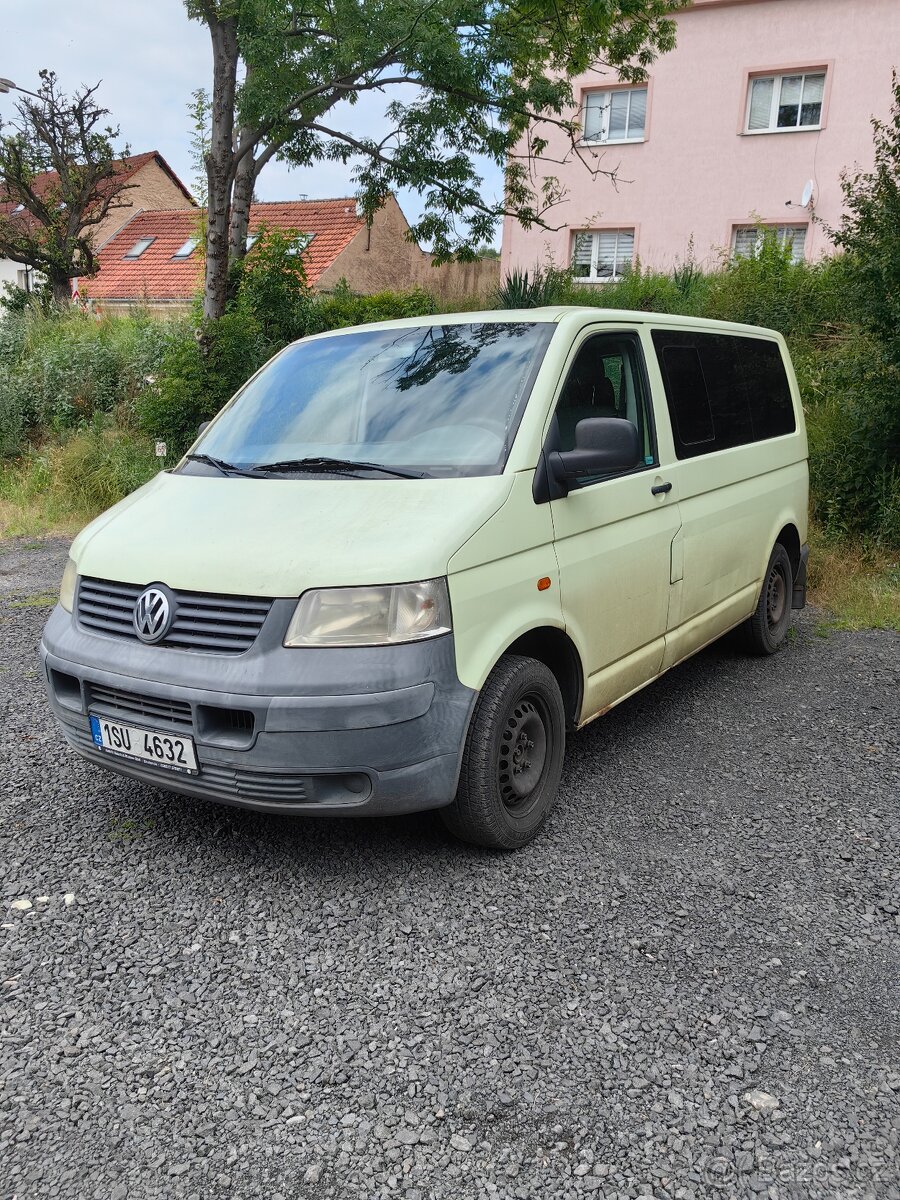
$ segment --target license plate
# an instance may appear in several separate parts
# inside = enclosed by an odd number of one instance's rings
[[[115,755],[137,761],[148,762],[168,770],[196,774],[198,769],[193,740],[166,732],[154,731],[111,721],[91,714],[90,722],[93,741],[98,748]]]

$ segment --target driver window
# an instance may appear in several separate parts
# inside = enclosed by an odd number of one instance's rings
[[[651,428],[639,357],[639,347],[635,339],[604,334],[589,338],[580,348],[562,390],[556,412],[559,436],[558,450],[567,451],[575,448],[575,429],[580,420],[597,417],[617,417],[629,420],[637,427],[643,449],[645,463],[650,466],[655,460]]]

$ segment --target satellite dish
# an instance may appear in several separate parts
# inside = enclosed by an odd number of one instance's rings
[[[808,207],[810,204],[813,196],[814,186],[814,180],[808,180],[803,189],[801,200],[801,207]]]

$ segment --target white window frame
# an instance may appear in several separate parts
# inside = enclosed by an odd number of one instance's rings
[[[590,285],[600,285],[619,281],[624,277],[624,271],[617,269],[619,265],[619,239],[621,235],[631,236],[631,254],[627,264],[630,268],[634,263],[636,240],[636,227],[621,227],[596,230],[573,230],[572,254],[573,266],[577,238],[588,236],[592,238],[591,257],[588,276],[578,276],[573,274],[573,278],[576,283]],[[613,274],[601,276],[597,273],[600,245],[600,238],[612,235],[617,239],[613,257]]]
[[[754,256],[759,253],[765,233],[769,231],[775,231],[779,245],[783,248],[790,234],[792,237],[795,230],[803,230],[803,244],[798,257],[793,239],[791,245],[793,263],[806,262],[806,241],[809,231],[809,224],[801,222],[794,224],[765,224],[761,225],[743,224],[736,224],[732,227],[731,246],[732,256],[737,257],[737,240],[740,233],[747,230],[754,230],[757,234],[754,244]]]
[[[827,66],[750,75],[748,78],[743,130],[746,135],[752,136],[776,133],[793,133],[819,130],[823,128],[822,120],[824,116],[828,71]],[[818,123],[807,125],[779,126],[776,121],[780,104],[783,79],[801,77],[801,95],[798,107],[798,119],[802,112],[803,98],[807,77],[821,77],[823,92]],[[768,125],[761,129],[750,129],[750,120],[753,90],[755,83],[771,79],[773,86]]]
[[[646,140],[647,121],[649,113],[649,88],[645,85],[641,87],[628,87],[599,89],[583,92],[581,113],[582,121],[582,142],[587,145],[640,143]],[[630,124],[632,100],[634,94],[643,92],[645,99],[645,110],[644,125],[640,136],[609,137],[611,99],[614,94],[628,94],[629,98],[626,120],[626,130]],[[603,114],[601,120],[601,131],[599,136],[588,137],[585,132],[587,122],[586,117],[589,101],[596,97],[605,98],[607,102],[603,107]]]

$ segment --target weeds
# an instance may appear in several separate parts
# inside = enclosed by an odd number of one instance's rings
[[[822,631],[817,625],[815,631],[818,636],[826,636],[831,629],[854,630],[872,628],[900,631],[900,556],[871,544],[864,544],[812,530],[809,569],[809,598],[811,603],[831,614]]]
[[[10,602],[10,607],[17,608],[39,608],[54,607],[58,599],[57,593],[40,593],[25,598],[21,600]]]

